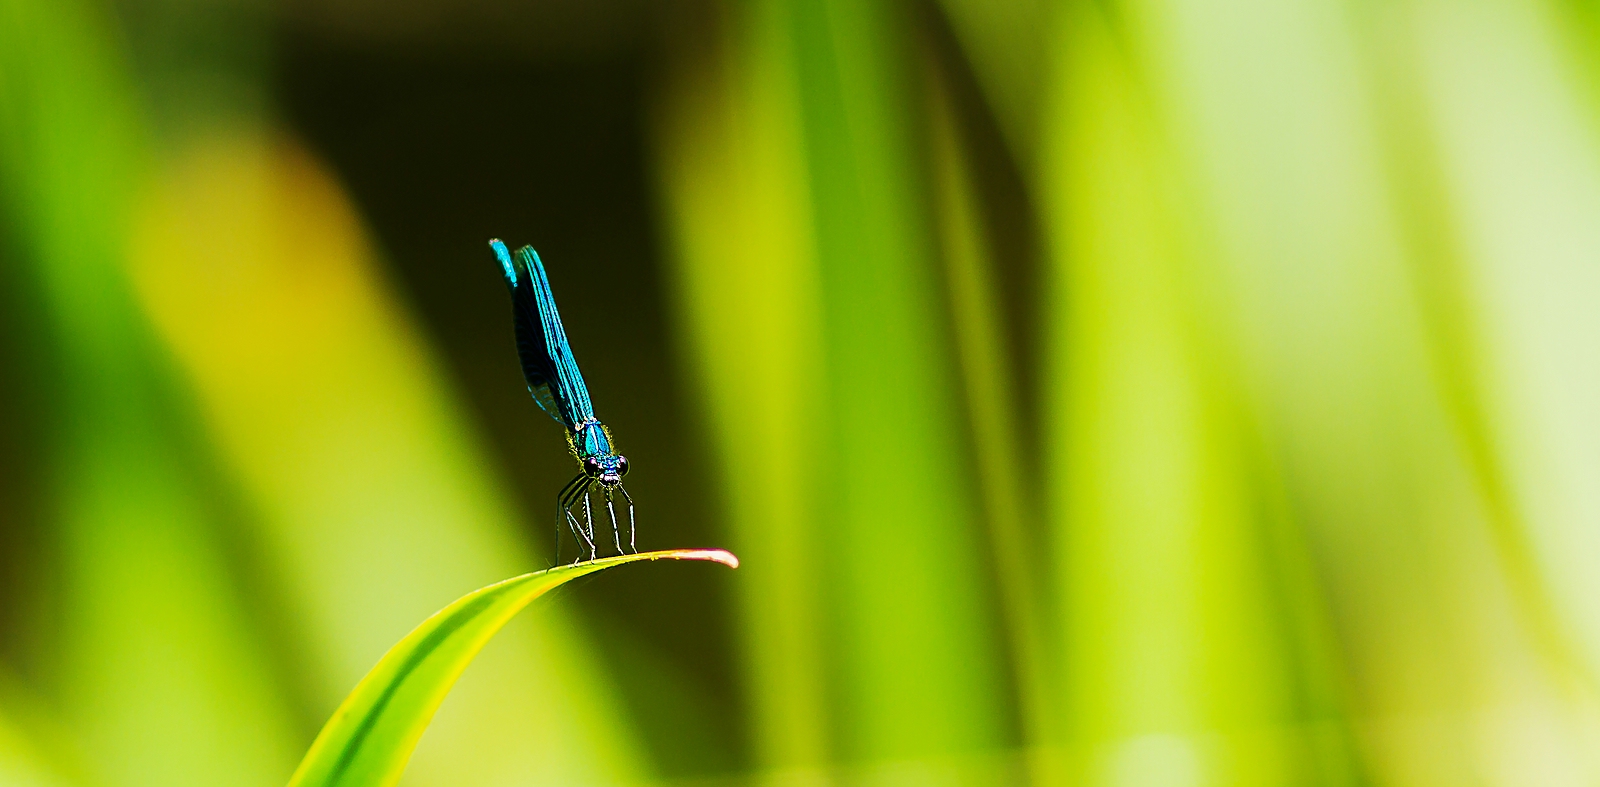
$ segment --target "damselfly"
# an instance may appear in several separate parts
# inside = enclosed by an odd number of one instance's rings
[[[495,239],[489,242],[503,269],[504,276],[511,293],[517,346],[528,389],[537,405],[566,428],[570,450],[582,468],[558,495],[555,561],[560,563],[561,527],[563,520],[581,549],[587,547],[590,559],[598,557],[590,492],[598,490],[604,498],[618,553],[636,551],[633,501],[621,484],[628,471],[628,460],[617,452],[608,428],[596,418],[586,386],[571,351],[542,263],[530,245],[519,248],[513,256],[502,241]],[[626,551],[622,545],[614,497],[618,493],[627,504],[630,536]],[[581,505],[582,519],[575,511]]]

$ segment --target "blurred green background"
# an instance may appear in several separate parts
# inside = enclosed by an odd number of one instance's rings
[[[469,669],[426,735],[402,785],[955,785],[1600,785],[1600,10],[1569,0],[325,0],[0,0],[0,785],[281,785],[337,703],[394,640],[454,597],[550,560],[554,495],[574,470],[559,431],[527,398],[515,360],[506,295],[484,241],[532,242],[542,253],[598,409],[633,462],[641,548],[727,546],[744,559],[737,573],[655,564],[616,571],[523,615]]]

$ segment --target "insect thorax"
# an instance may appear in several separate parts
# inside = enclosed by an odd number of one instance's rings
[[[615,454],[615,448],[608,428],[597,420],[591,419],[580,424],[568,435],[570,448],[578,458],[611,456]]]

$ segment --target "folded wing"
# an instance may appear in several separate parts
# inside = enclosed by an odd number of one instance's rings
[[[519,248],[513,256],[501,241],[493,239],[490,243],[500,263],[513,301],[514,323],[519,356],[530,393],[541,409],[570,430],[594,417],[588,393],[568,343],[542,263],[530,245]]]

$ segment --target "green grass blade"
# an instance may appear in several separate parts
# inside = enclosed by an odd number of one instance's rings
[[[824,599],[814,589],[826,550],[816,527],[815,468],[822,465],[817,429],[823,388],[820,295],[816,278],[804,160],[800,146],[792,57],[782,9],[759,3],[725,11],[730,31],[717,57],[702,61],[682,53],[672,100],[665,104],[660,140],[661,183],[674,237],[675,304],[699,382],[699,396],[722,475],[729,539],[752,564],[739,583],[740,637],[753,761],[764,769],[813,768],[828,760],[830,743]],[[747,473],[749,455],[762,457],[764,472]]]
[[[290,787],[378,787],[397,783],[421,735],[458,677],[484,646],[518,612],[539,596],[573,579],[624,563],[663,559],[706,560],[737,567],[737,558],[723,550],[669,550],[608,558],[526,574],[471,592],[423,622],[391,648],[349,695],[318,736],[290,782]]]
[[[1048,650],[1042,563],[1038,562],[1031,523],[1037,520],[1028,483],[1027,453],[1020,438],[1024,427],[1012,403],[1018,401],[1011,384],[1017,377],[1003,334],[1002,307],[988,228],[983,223],[973,160],[964,149],[955,109],[943,84],[929,89],[929,135],[938,230],[947,276],[953,328],[973,438],[974,462],[993,555],[996,589],[1005,623],[1017,689],[1023,740],[1033,745],[1055,740],[1049,704],[1053,694],[1048,676],[1053,660]]]
[[[1208,288],[1225,266],[1193,201],[1187,157],[1135,45],[1146,32],[1092,7],[1066,17],[1059,99],[1050,112],[1051,169],[1041,188],[1053,232],[1046,405],[1055,411],[1047,444],[1060,616],[1060,722],[1071,748],[1064,777],[1083,784],[1209,782],[1245,785],[1361,784],[1359,763],[1344,721],[1338,655],[1325,649],[1323,603],[1303,543],[1273,500],[1278,494],[1272,469],[1260,460],[1237,360],[1226,342],[1228,318]]]
[[[916,109],[906,23],[895,4],[773,2],[725,5],[730,36],[712,59],[685,52],[679,90],[662,138],[663,184],[676,235],[682,318],[701,375],[708,419],[729,478],[728,516],[741,551],[767,554],[742,586],[753,747],[761,767],[799,771],[830,763],[903,761],[987,751],[1009,744],[999,643],[982,564],[972,559],[982,541],[962,450],[962,425],[938,294],[937,268],[917,160],[919,130],[904,112]],[[765,472],[749,474],[749,456],[761,456]]]
[[[989,751],[1008,743],[1002,687],[1004,681],[992,599],[976,555],[982,536],[962,442],[960,409],[952,388],[956,377],[946,341],[922,178],[914,154],[920,143],[906,62],[910,44],[900,6],[890,2],[790,2],[785,23],[796,44],[795,68],[821,301],[825,413],[824,465],[817,469],[820,544],[846,545],[823,564],[838,592],[830,599],[840,756],[844,761],[886,761]]]

